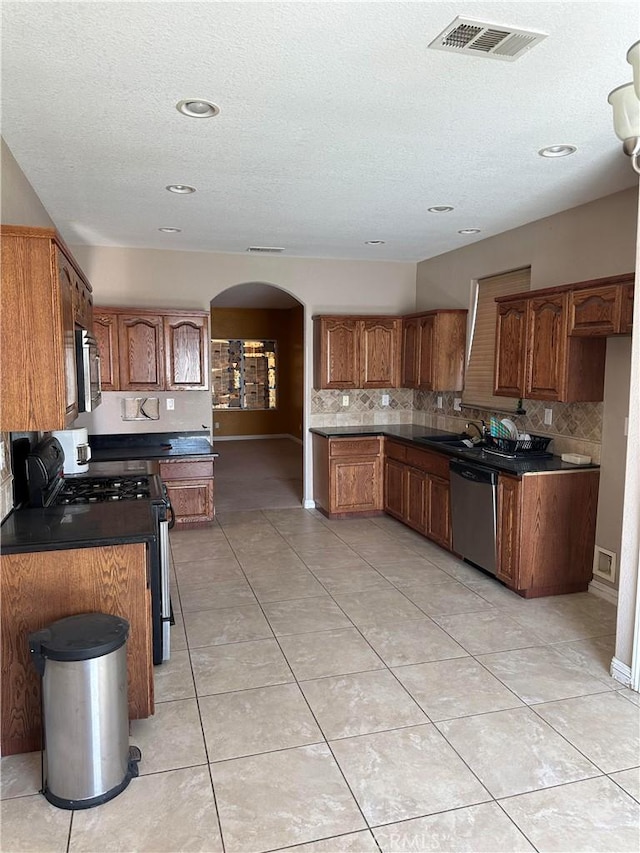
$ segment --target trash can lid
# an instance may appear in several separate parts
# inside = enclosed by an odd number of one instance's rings
[[[48,659],[62,661],[81,661],[100,657],[118,649],[126,642],[129,629],[128,621],[118,616],[101,613],[86,613],[63,618],[40,630],[29,635],[29,643],[32,653],[37,653]]]

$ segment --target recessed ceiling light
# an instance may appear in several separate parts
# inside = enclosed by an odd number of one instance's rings
[[[183,114],[190,117],[207,118],[217,116],[221,109],[215,104],[209,101],[202,99],[185,99],[178,102],[176,105],[177,110]]]
[[[181,233],[182,229],[175,227],[160,227],[157,229],[161,232],[166,233]]]
[[[385,243],[385,241],[381,240],[368,240],[370,241],[365,241],[365,245],[381,245]]]
[[[445,205],[439,205],[437,206],[429,207],[427,212],[437,213],[441,213],[453,211],[455,209],[451,206]]]
[[[177,184],[173,185],[167,185],[165,189],[172,193],[181,194],[190,194],[196,192],[195,187],[190,186],[186,185]]]
[[[560,145],[555,145],[546,147],[539,150],[538,154],[543,157],[550,158],[562,157],[570,155],[576,152],[577,150],[576,146],[570,145],[562,144]]]
[[[462,229],[458,231],[459,234],[464,235],[472,235],[478,233],[480,233],[481,229],[477,228],[465,228],[467,229]]]

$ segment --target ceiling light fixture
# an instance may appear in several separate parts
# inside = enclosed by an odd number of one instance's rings
[[[464,235],[471,235],[476,234],[481,232],[481,229],[477,228],[465,228],[467,229],[462,229],[458,231],[459,234]]]
[[[164,188],[168,191],[177,194],[190,194],[196,192],[196,188],[188,185],[176,184],[174,185],[168,185]]]
[[[175,227],[159,227],[158,229],[160,232],[173,234],[174,233],[181,233],[182,229]]]
[[[365,245],[372,245],[376,246],[378,245],[382,245],[386,242],[382,240],[368,240],[370,241],[365,241]]]
[[[632,65],[634,82],[616,88],[608,95],[608,101],[613,108],[614,128],[616,134],[623,143],[623,152],[631,158],[632,167],[636,173],[640,175],[640,40],[632,45],[627,54],[627,61]]]
[[[554,145],[543,148],[538,151],[539,155],[546,158],[555,158],[568,156],[576,152],[577,150],[576,146],[564,144],[557,144],[559,145]]]
[[[427,212],[437,213],[441,213],[453,211],[454,207],[446,205],[439,205],[437,206],[429,207]]]
[[[215,104],[209,101],[202,99],[196,99],[192,98],[179,101],[176,105],[176,109],[181,113],[189,117],[206,118],[217,116],[220,112],[220,108]]]

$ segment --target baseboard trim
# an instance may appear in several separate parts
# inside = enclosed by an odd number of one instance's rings
[[[315,501],[310,499],[305,499],[303,503],[304,508],[307,509],[315,509],[316,507]]]
[[[610,673],[613,678],[625,686],[630,686],[632,679],[631,667],[622,662],[614,656],[611,662]]]
[[[284,439],[290,439],[298,443],[303,444],[302,440],[290,434],[275,434],[243,435],[218,436],[214,434],[213,438],[215,442],[231,441],[252,440]]]
[[[604,584],[597,580],[593,579],[589,584],[588,591],[593,594],[617,606],[618,602],[618,590]]]

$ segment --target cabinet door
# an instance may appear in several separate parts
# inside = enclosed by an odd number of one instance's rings
[[[403,322],[402,365],[402,380],[401,384],[403,388],[418,388],[419,370],[419,317],[406,318]]]
[[[208,329],[207,318],[202,316],[164,316],[165,355],[166,361],[166,390],[190,389],[205,391],[208,387]]]
[[[400,337],[401,321],[396,319],[365,319],[360,322],[359,337],[361,370],[362,382],[360,388],[395,388],[399,386],[400,359]]]
[[[405,470],[405,493],[406,497],[405,514],[405,520],[407,524],[423,534],[427,531],[428,505],[429,498],[428,485],[429,476],[424,472],[407,466]]]
[[[163,317],[155,315],[120,315],[118,319],[120,382],[120,390],[163,390],[165,386],[164,381],[164,368]]]
[[[435,355],[434,351],[435,335],[435,315],[431,315],[420,318],[418,384],[420,389],[430,391],[434,390],[434,361]]]
[[[358,324],[355,319],[346,318],[321,318],[316,321],[315,351],[316,365],[314,386],[320,389],[339,389],[358,388],[360,380],[358,349]]]
[[[65,255],[58,249],[56,250],[58,279],[59,281],[63,337],[64,408],[65,426],[70,426],[78,415],[78,398],[75,343],[75,328],[73,303],[74,283],[76,276],[75,271]]]
[[[634,285],[626,285],[621,287],[621,307],[620,330],[620,334],[631,334],[633,325]]]
[[[403,464],[391,459],[385,459],[384,507],[385,511],[399,519],[404,521],[404,479],[403,474],[405,467]]]
[[[510,302],[498,303],[496,331],[495,362],[494,394],[499,396],[522,397],[524,393],[525,375],[526,333],[526,299]]]
[[[520,484],[517,479],[500,475],[498,485],[498,516],[497,521],[498,559],[497,576],[511,587],[517,590],[519,581],[518,572],[519,565],[520,529]]]
[[[380,470],[380,457],[370,458],[363,457],[358,459],[332,459],[330,465],[330,487],[331,491],[330,512],[356,512],[377,511],[382,509],[382,494]]]
[[[426,535],[444,548],[451,549],[450,491],[449,482],[442,478],[430,475],[428,479],[428,490],[429,488],[427,523]]]
[[[120,390],[119,373],[118,324],[117,315],[100,311],[95,315],[93,324],[94,334],[98,343],[98,348],[101,361],[101,385],[103,391],[109,391]]]
[[[621,294],[621,287],[613,285],[612,286],[588,288],[571,292],[569,299],[569,334],[573,336],[586,336],[591,337],[612,335],[617,333],[620,325]]]
[[[527,369],[525,395],[527,399],[560,400],[564,399],[566,362],[566,348],[567,294],[560,294],[553,296],[532,298],[528,301],[527,322]]]
[[[201,482],[196,480],[172,481],[164,482],[176,517],[176,525],[208,522],[214,519],[214,482],[212,478]]]

